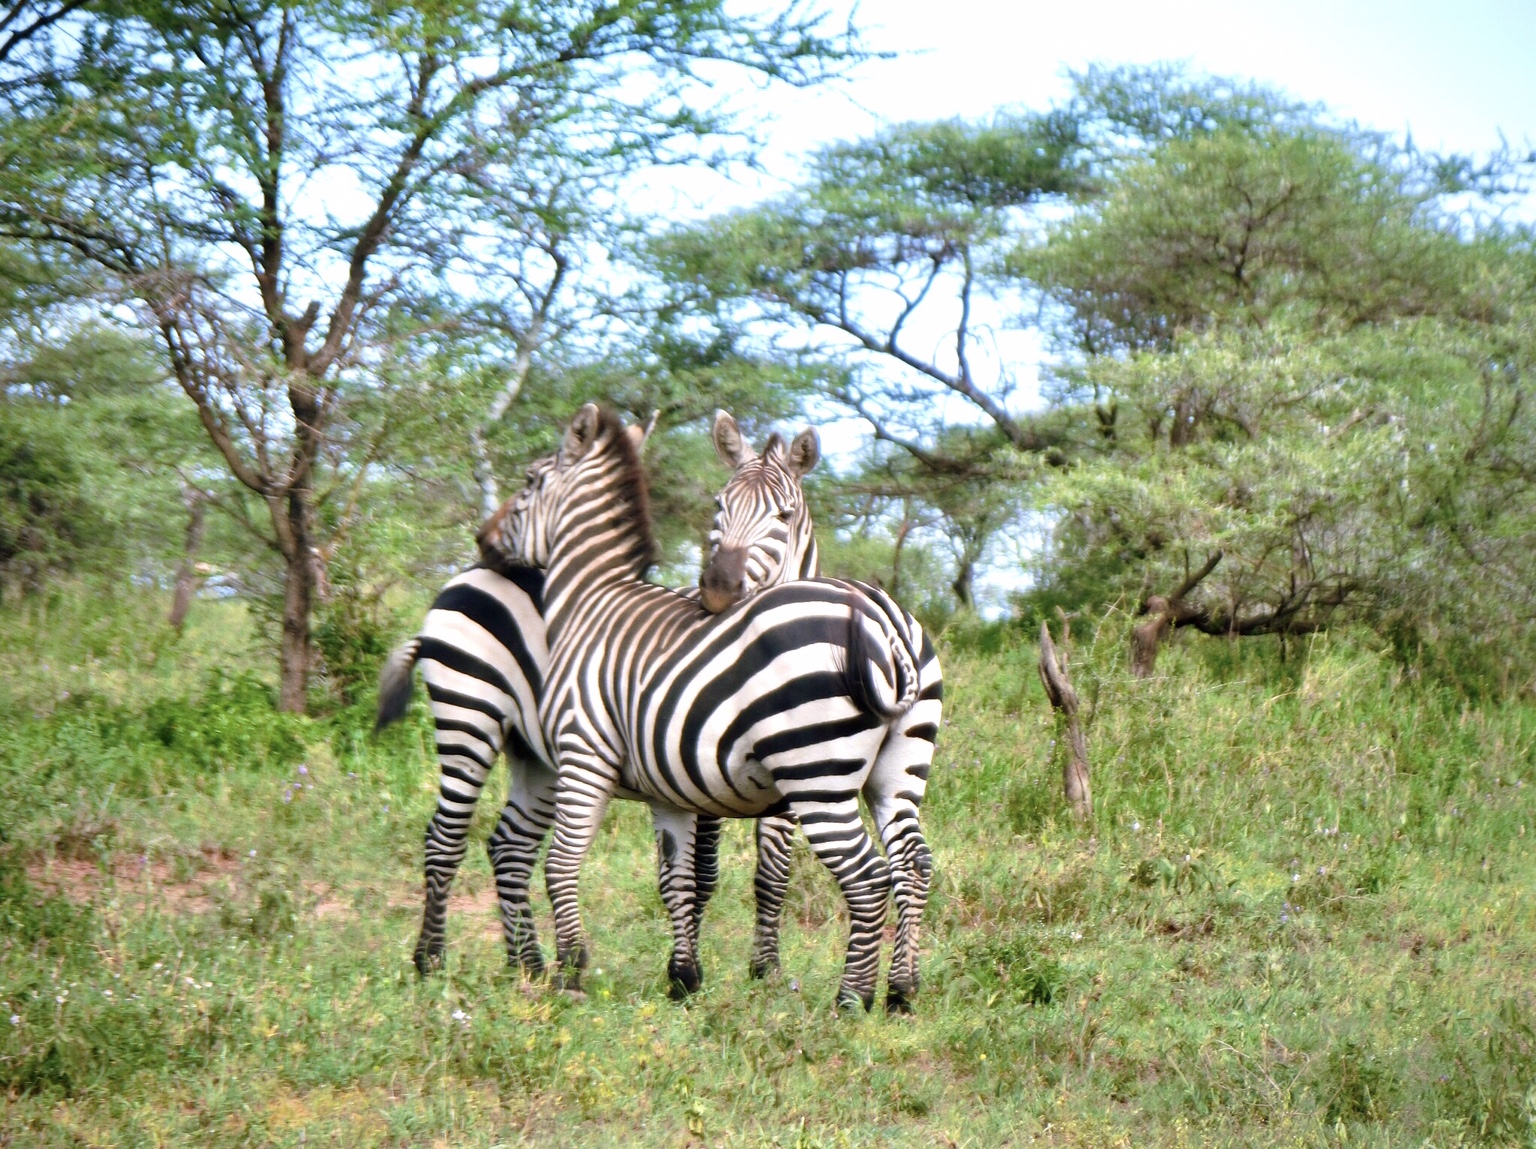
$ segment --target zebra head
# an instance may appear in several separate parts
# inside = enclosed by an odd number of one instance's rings
[[[813,468],[820,458],[819,440],[814,429],[804,430],[788,446],[778,433],[771,435],[760,457],[743,439],[736,421],[725,411],[716,411],[712,437],[720,459],[735,472],[718,497],[708,559],[700,576],[701,602],[710,612],[719,612],[769,586],[819,574],[819,563],[812,522],[800,481]]]
[[[587,544],[600,537],[609,542],[608,555],[612,564],[648,567],[653,559],[647,490],[639,465],[640,451],[655,422],[654,414],[647,425],[625,426],[614,413],[590,403],[581,408],[568,426],[559,451],[529,464],[523,489],[514,494],[481,528],[477,537],[483,556],[492,555],[514,564],[549,569],[555,557],[553,541],[560,537],[563,521],[582,517],[584,503],[598,501],[609,491],[619,491],[634,513],[594,524],[598,532],[586,531],[581,537]]]

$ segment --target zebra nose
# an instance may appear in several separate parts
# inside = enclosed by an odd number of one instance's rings
[[[745,591],[746,552],[743,547],[720,548],[700,575],[701,600],[706,609],[714,613],[720,613],[741,599]]]

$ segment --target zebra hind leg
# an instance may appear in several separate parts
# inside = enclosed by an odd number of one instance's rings
[[[908,1012],[919,985],[918,950],[921,921],[929,897],[933,858],[922,832],[919,815],[935,751],[935,739],[942,721],[942,675],[930,642],[924,639],[920,701],[896,723],[878,754],[863,791],[891,867],[898,922],[888,981],[886,1005],[889,1013]]]
[[[509,963],[519,967],[529,979],[540,979],[546,970],[530,903],[530,881],[540,848],[554,817],[555,776],[550,769],[531,756],[509,757],[510,784],[508,798],[496,827],[486,844],[496,883],[504,936]]]
[[[713,889],[712,877],[701,899],[698,878],[713,868],[717,877],[718,819],[705,819],[693,814],[666,807],[652,806],[657,846],[659,889],[672,925],[673,948],[668,965],[669,993],[674,1000],[683,1000],[701,988],[703,980],[697,949],[698,927],[703,901]],[[713,837],[713,842],[701,843],[703,837]]]
[[[419,974],[425,976],[442,967],[443,960],[448,893],[457,870],[465,855],[468,831],[475,805],[495,754],[495,747],[488,747],[484,763],[463,747],[440,746],[440,789],[437,809],[427,827],[424,844],[424,906],[421,930],[414,954],[414,963]]]
[[[932,869],[931,853],[919,826],[915,808],[909,806],[901,809],[896,817],[882,819],[878,810],[875,816],[891,869],[898,920],[887,987],[886,1008],[891,1013],[911,1013],[911,1000],[919,988],[918,953],[920,924],[928,899]]]
[[[850,795],[840,800],[819,799],[803,802],[791,802],[791,812],[795,814],[815,855],[829,868],[848,905],[850,921],[848,950],[837,1000],[839,1009],[871,1008],[874,1000],[882,939],[891,888],[890,868],[863,826],[857,795]]]
[[[777,815],[758,818],[755,829],[757,864],[754,882],[756,921],[749,973],[752,978],[762,978],[780,968],[780,935],[782,915],[789,879],[793,837],[797,825],[791,816]]]

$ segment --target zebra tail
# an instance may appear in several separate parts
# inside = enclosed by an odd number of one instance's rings
[[[848,682],[850,696],[861,709],[884,720],[894,719],[907,712],[918,700],[920,688],[918,653],[913,647],[911,635],[904,629],[893,625],[894,620],[882,608],[868,612],[855,609],[850,614]],[[868,622],[875,622],[885,641],[877,645],[871,636]]]
[[[413,686],[412,672],[420,651],[421,641],[419,636],[406,642],[392,652],[381,669],[376,722],[374,731],[375,735],[403,717],[409,705]]]

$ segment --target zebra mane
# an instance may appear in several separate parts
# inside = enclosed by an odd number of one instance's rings
[[[617,455],[620,461],[620,471],[615,492],[618,500],[625,505],[627,513],[621,517],[630,527],[627,537],[629,550],[627,557],[637,565],[641,578],[657,562],[657,550],[653,533],[648,480],[640,458],[640,444],[633,439],[619,415],[604,405],[598,405],[598,432],[596,443],[608,443],[602,449]]]

